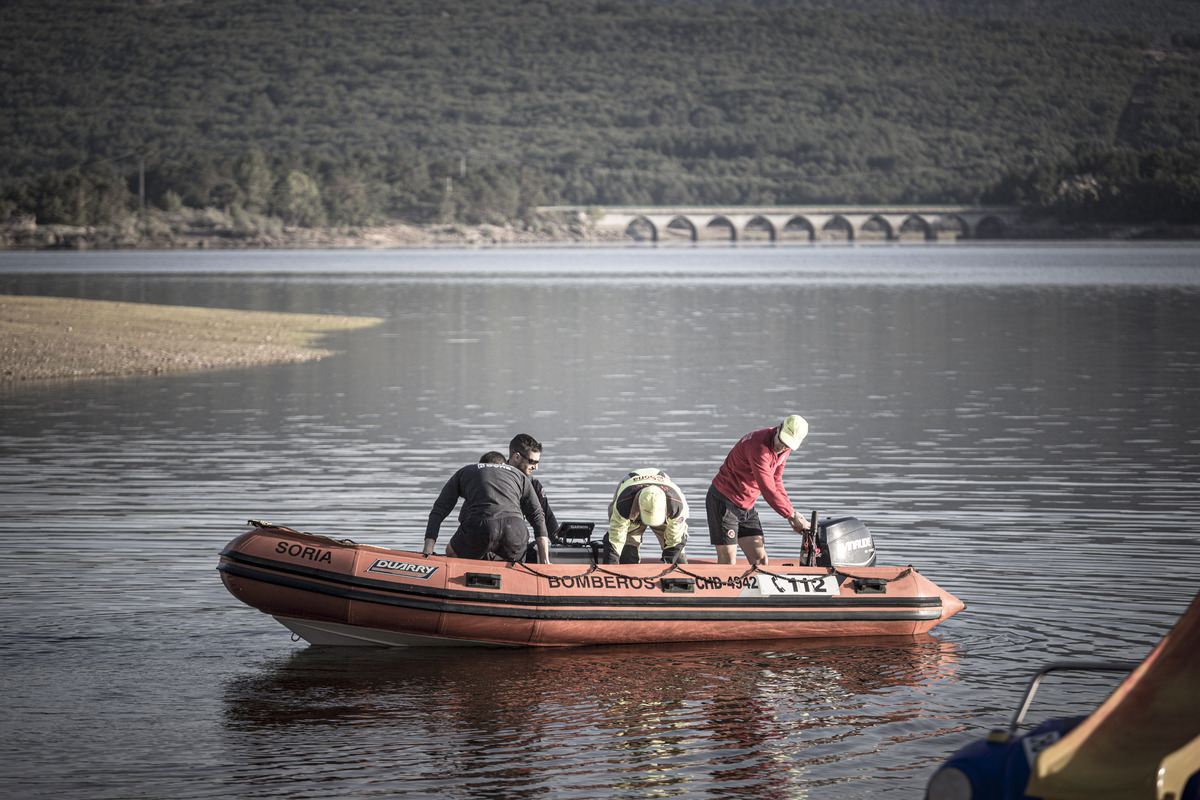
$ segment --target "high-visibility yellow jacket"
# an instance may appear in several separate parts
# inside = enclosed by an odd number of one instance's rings
[[[645,488],[651,486],[662,488],[666,492],[667,500],[666,518],[664,524],[653,529],[664,536],[664,549],[683,544],[687,538],[687,522],[689,508],[683,493],[664,471],[653,468],[634,470],[627,475],[619,485],[609,506],[609,542],[617,553],[621,552],[629,532],[644,526],[640,519],[636,521],[631,520],[638,494]]]

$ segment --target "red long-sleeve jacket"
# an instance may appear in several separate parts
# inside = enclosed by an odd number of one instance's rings
[[[793,508],[782,483],[783,470],[791,450],[786,450],[778,456],[774,451],[774,438],[778,428],[765,428],[745,435],[730,451],[713,481],[713,485],[717,490],[740,508],[750,509],[760,494],[771,508],[785,518],[793,515]]]

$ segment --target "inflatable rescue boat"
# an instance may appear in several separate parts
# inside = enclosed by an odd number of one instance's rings
[[[313,645],[411,646],[480,645],[493,646],[565,646],[861,636],[909,636],[924,633],[963,609],[965,604],[909,567],[877,567],[873,540],[864,525],[852,517],[818,521],[805,567],[799,558],[774,560],[766,567],[704,561],[603,565],[598,542],[590,538],[591,523],[563,523],[549,564],[470,560],[376,547],[251,520],[251,528],[222,549],[218,568],[225,586],[240,601],[267,614]]]

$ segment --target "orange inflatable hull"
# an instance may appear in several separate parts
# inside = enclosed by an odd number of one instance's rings
[[[312,644],[385,646],[466,645],[519,646],[566,646],[861,636],[911,636],[924,633],[964,608],[964,603],[908,567],[830,568],[801,566],[784,560],[764,568],[699,561],[675,565],[518,564],[449,558],[365,545],[263,524],[231,541],[222,552],[218,568],[225,586],[237,599],[271,616]]]

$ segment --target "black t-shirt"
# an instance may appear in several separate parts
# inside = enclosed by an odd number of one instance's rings
[[[460,522],[509,517],[525,517],[533,527],[535,537],[546,537],[546,521],[533,481],[521,471],[506,464],[475,463],[459,469],[444,486],[430,513],[425,538],[436,540],[441,523],[451,512],[461,496],[464,503],[459,515]]]

